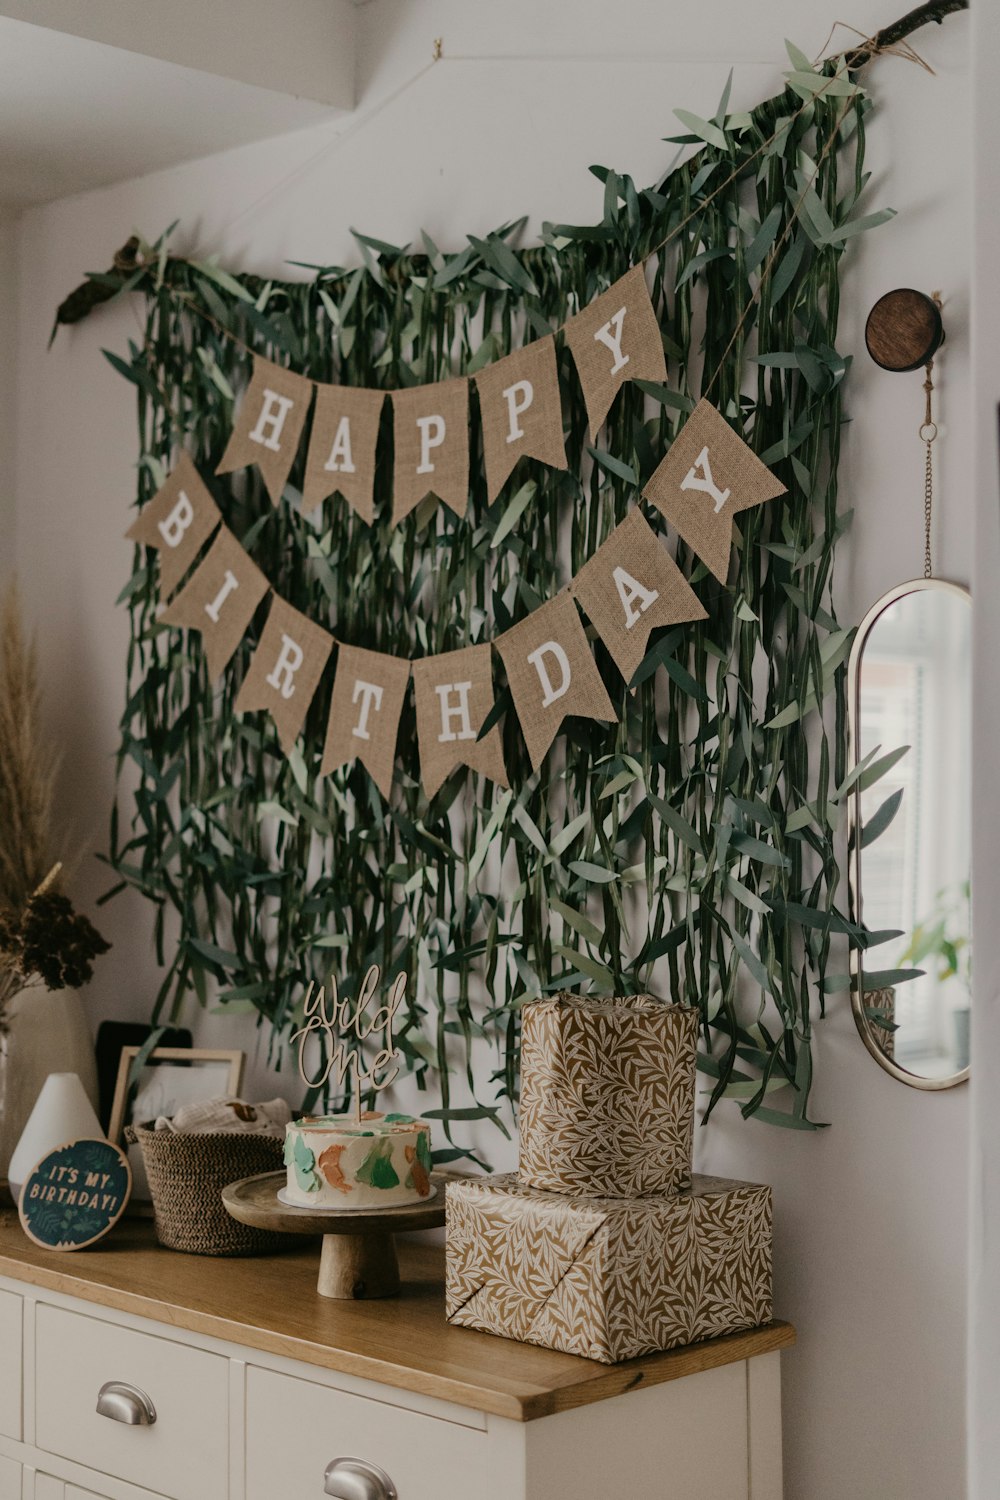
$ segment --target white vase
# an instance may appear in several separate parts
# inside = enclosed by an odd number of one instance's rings
[[[32,987],[14,997],[8,1011],[9,1034],[6,1038],[6,1063],[0,1062],[6,1073],[5,1084],[0,1091],[0,1179],[7,1177],[9,1160],[49,1073],[70,1072],[77,1074],[94,1109],[98,1103],[97,1073],[93,1042],[80,994],[71,989],[48,990]]]
[[[26,1177],[48,1153],[77,1139],[103,1139],[104,1135],[93,1106],[80,1079],[74,1072],[49,1073],[9,1161],[9,1189],[17,1204]]]

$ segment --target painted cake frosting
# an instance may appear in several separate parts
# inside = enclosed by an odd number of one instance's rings
[[[423,1201],[431,1195],[430,1125],[406,1114],[369,1112],[358,1123],[352,1115],[309,1117],[287,1125],[284,1156],[287,1169],[286,1202],[297,1206],[346,1211],[402,1206]]]

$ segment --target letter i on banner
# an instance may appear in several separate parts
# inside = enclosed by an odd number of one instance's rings
[[[700,400],[642,492],[644,498],[654,504],[722,584],[727,581],[730,564],[734,516],[787,492],[785,487],[707,400]]]
[[[232,657],[245,633],[258,606],[269,590],[268,581],[230,530],[222,524],[206,555],[184,587],[159,618],[162,623],[201,631],[210,679],[216,680]]]
[[[313,384],[307,378],[255,356],[251,381],[239,406],[231,436],[216,472],[223,475],[255,463],[258,467],[273,504],[278,506],[294,460],[312,396]]]
[[[380,391],[327,385],[316,385],[316,401],[303,486],[303,511],[307,514],[333,493],[338,492],[369,526],[374,521],[374,491],[377,439],[385,393]]]
[[[565,717],[572,715],[613,722],[617,719],[592,655],[577,610],[567,592],[546,603],[500,637],[495,643],[504,663],[515,706],[534,770],[539,768]]]
[[[412,667],[414,680],[421,779],[428,798],[433,796],[454,769],[464,764],[505,788],[509,785],[504,763],[500,729],[495,725],[480,742],[477,736],[494,704],[491,645],[483,644],[414,661]]]
[[[645,655],[650,634],[656,628],[706,618],[707,612],[641,512],[634,508],[576,575],[569,589],[590,619],[628,684]]]
[[[388,800],[391,792],[398,728],[410,672],[410,660],[351,646],[340,646],[320,775],[325,775],[356,758],[364,764],[383,797]]]
[[[549,335],[479,371],[474,378],[478,390],[483,433],[488,499],[492,504],[521,456],[529,457],[561,470],[567,467],[554,339]]]
[[[467,509],[469,486],[469,441],[468,380],[463,378],[392,392],[394,448],[393,523],[398,523],[428,495],[433,494],[461,517]]]
[[[255,651],[234,706],[237,714],[260,709],[268,709],[277,727],[280,744],[286,754],[290,752],[301,729],[333,645],[333,637],[279,597],[275,595],[260,642]]]
[[[639,379],[663,383],[666,379],[666,367],[660,330],[648,290],[643,266],[633,268],[607,291],[599,296],[565,325],[564,332],[577,368],[587,407],[591,439],[595,438],[623,382]]]
[[[202,547],[221,522],[220,512],[189,455],[182,451],[173,470],[159,491],[145,507],[126,534],[129,539],[158,550],[160,555],[160,595],[164,600],[174,591]]]

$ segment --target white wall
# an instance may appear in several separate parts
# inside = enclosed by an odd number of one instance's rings
[[[15,500],[15,380],[16,360],[13,356],[18,334],[16,297],[17,289],[16,262],[17,234],[15,225],[0,219],[0,349],[4,350],[0,363],[0,591],[4,588],[14,568],[16,507]]]
[[[784,35],[818,52],[830,26],[829,0],[708,0],[671,19],[661,0],[623,0],[612,10],[595,0],[545,7],[518,0],[474,8],[457,0],[372,0],[360,10],[359,112],[347,125],[283,138],[31,211],[22,223],[18,372],[18,559],[42,639],[51,725],[70,757],[61,797],[68,836],[98,850],[104,838],[123,682],[127,622],[112,603],[128,571],[127,508],[134,489],[135,425],[129,390],[100,357],[100,347],[120,348],[137,327],[129,308],[107,310],[44,351],[53,308],[84,270],[102,266],[135,224],[151,236],[180,216],[180,246],[220,252],[225,264],[280,273],[282,259],[355,261],[348,225],[400,243],[423,227],[449,247],[512,216],[590,221],[600,214],[601,188],[586,167],[599,161],[651,183],[668,163],[675,105],[712,113],[731,63],[737,64],[734,105],[751,105],[779,87]],[[697,1141],[700,1167],[773,1182],[776,1196],[776,1309],[799,1326],[799,1344],[784,1361],[788,1500],[937,1500],[962,1494],[967,1092],[924,1096],[890,1081],[864,1052],[842,998],[818,1027],[814,1117],[833,1122],[823,1135],[796,1135],[719,1116]],[[887,587],[921,570],[920,378],[879,375],[863,353],[863,319],[878,294],[898,284],[945,292],[949,342],[940,366],[943,415],[938,570],[967,581],[971,562],[967,325],[969,224],[967,19],[962,16],[915,38],[937,77],[890,57],[871,70],[880,109],[870,126],[871,205],[893,204],[901,216],[856,250],[845,283],[842,347],[858,352],[843,473],[844,499],[858,511],[838,577],[843,618],[855,621]],[[126,895],[102,915],[116,944],[89,993],[93,1015],[143,1015],[156,986],[149,946],[151,915],[139,898]],[[209,1015],[194,1019],[200,1039],[254,1046],[247,1023]],[[880,0],[860,0],[853,21],[874,27],[889,19]],[[91,862],[80,875],[80,894],[90,901],[107,881]],[[433,37],[444,37],[445,60],[427,68]]]

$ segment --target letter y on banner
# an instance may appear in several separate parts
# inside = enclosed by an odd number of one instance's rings
[[[268,710],[276,724],[282,749],[286,754],[290,752],[301,729],[333,645],[333,637],[279,597],[275,595],[260,642],[254,654],[234,706],[237,713],[260,709]]]
[[[465,764],[505,788],[509,785],[504,764],[500,729],[495,725],[480,742],[476,738],[494,703],[491,646],[487,643],[414,661],[411,665],[414,679],[421,778],[428,797],[432,797],[455,768]]]
[[[726,582],[729,570],[734,516],[787,492],[785,487],[707,400],[700,400],[641,494],[654,504],[722,584]]]
[[[398,727],[410,673],[410,660],[351,646],[340,646],[320,775],[325,775],[356,758],[362,761],[384,798],[388,800],[391,793]]]
[[[255,355],[251,382],[242,399],[228,444],[216,471],[220,474],[230,473],[254,463],[258,466],[273,504],[278,506],[294,460],[312,396],[312,381]]]
[[[578,370],[587,408],[591,440],[595,439],[622,384],[636,378],[660,383],[666,381],[666,367],[659,325],[648,291],[643,266],[633,268],[607,291],[596,298],[565,325],[565,335]]]
[[[495,643],[503,660],[515,706],[534,770],[539,768],[565,717],[572,715],[613,722],[617,719],[592,655],[576,608],[568,593],[561,593],[499,637]]]
[[[160,490],[144,508],[126,534],[130,540],[160,550],[160,596],[164,602],[175,589],[205,542],[221,522],[220,512],[189,455],[182,451],[174,468]]]

